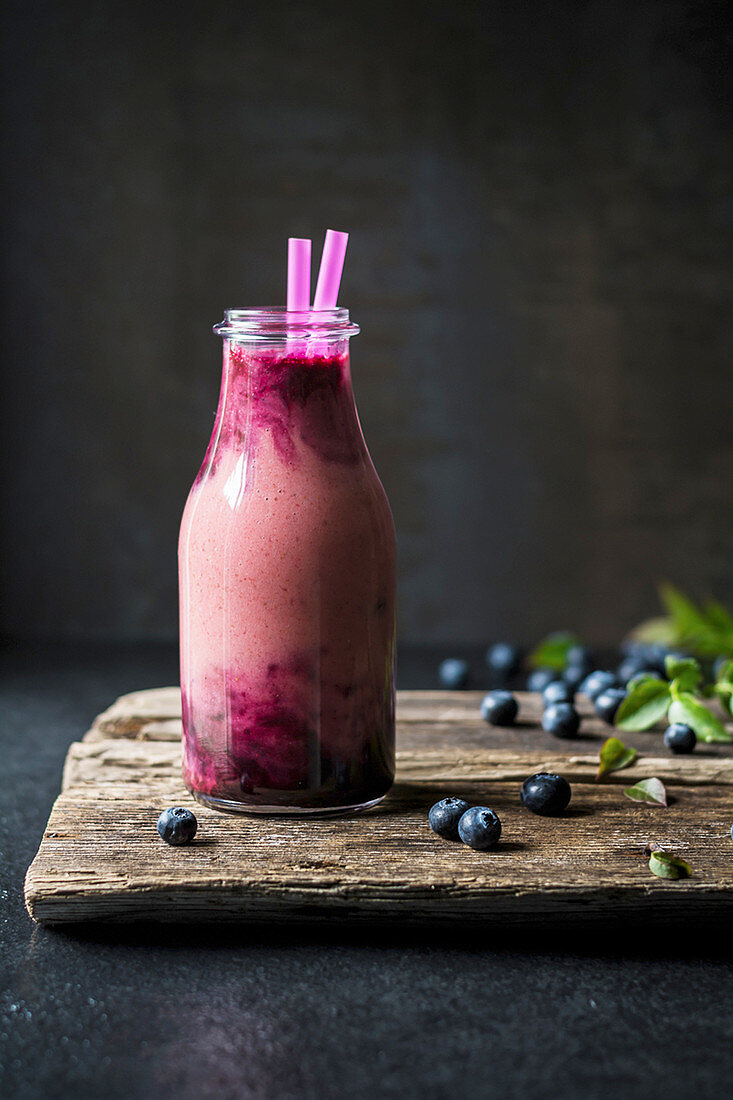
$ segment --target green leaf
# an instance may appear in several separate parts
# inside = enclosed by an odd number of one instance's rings
[[[693,658],[680,658],[670,655],[665,658],[665,669],[668,679],[677,681],[677,690],[688,691],[694,690],[703,679],[702,669],[697,661]]]
[[[683,636],[692,635],[701,630],[705,631],[708,625],[705,618],[692,601],[673,585],[666,583],[660,586],[659,591],[660,600],[672,619],[677,629]]]
[[[672,702],[669,711],[669,723],[681,723],[689,725],[701,741],[709,743],[729,743],[733,741],[733,737],[726,731],[718,719],[700,702],[691,693],[683,692]]]
[[[544,639],[532,652],[529,656],[528,661],[531,667],[549,668],[555,670],[561,670],[565,668],[568,650],[576,645],[580,644],[578,638],[570,632],[556,632]]]
[[[677,879],[690,876],[692,872],[689,864],[681,858],[661,850],[652,851],[649,861],[649,867],[653,874],[661,878],[670,879]]]
[[[719,681],[712,688],[713,693],[719,700],[724,709],[733,713],[733,682]]]
[[[727,610],[714,601],[709,601],[705,611],[699,608],[687,597],[672,585],[661,585],[659,592],[660,598],[669,613],[678,636],[674,644],[684,644],[702,656],[716,656],[720,654],[733,654],[733,628]]]
[[[600,779],[604,774],[619,770],[632,764],[638,756],[635,749],[626,747],[620,739],[613,737],[609,737],[602,747],[599,757],[599,768],[597,773],[596,780]]]
[[[719,684],[722,682],[733,682],[733,659],[724,661],[718,671],[716,683]]]
[[[733,635],[733,617],[724,606],[717,601],[711,599],[706,602],[705,607],[706,616],[709,622],[725,633],[729,632]]]
[[[615,716],[615,724],[617,728],[628,731],[644,730],[650,728],[666,714],[671,698],[670,686],[667,682],[654,678],[649,678],[634,687],[622,702]]]
[[[667,807],[666,791],[662,782],[658,778],[654,777],[646,780],[643,780],[631,787],[624,789],[624,795],[633,801],[650,803]]]

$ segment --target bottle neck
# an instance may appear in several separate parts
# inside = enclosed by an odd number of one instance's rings
[[[365,446],[356,411],[351,380],[348,339],[299,341],[283,341],[276,346],[263,347],[225,338],[222,388],[215,432],[218,447],[229,443],[241,449],[266,445],[268,439],[280,459],[289,465],[312,455],[326,462],[352,464],[364,458]]]

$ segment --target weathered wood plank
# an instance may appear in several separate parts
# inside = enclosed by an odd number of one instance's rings
[[[490,729],[480,716],[479,708],[484,692],[400,691],[397,695],[397,722],[398,744],[403,748],[425,749],[447,747],[457,743],[478,748],[488,745],[519,751],[535,748],[550,753],[558,741],[541,729],[542,698],[536,693],[516,692],[520,710],[518,724],[501,730]],[[180,691],[176,686],[124,695],[98,717],[83,738],[85,742],[122,738],[149,741],[178,741],[182,735]],[[588,701],[579,695],[576,704],[582,717],[581,735],[574,744],[581,749],[606,739],[614,731],[595,716]],[[642,751],[648,751],[650,742],[659,735],[657,731],[623,735],[625,742]],[[729,751],[726,747],[715,745],[699,750],[710,756],[720,756]],[[727,726],[733,733],[733,722]]]
[[[492,729],[475,717],[479,693],[406,693],[400,695],[398,774],[394,790],[378,808],[356,817],[312,820],[221,815],[196,805],[182,786],[179,768],[180,746],[172,736],[179,700],[176,688],[124,697],[95,721],[92,736],[70,747],[61,792],[26,880],[26,904],[33,919],[50,922],[93,920],[223,920],[283,922],[326,919],[384,919],[413,922],[573,919],[589,922],[622,916],[707,917],[733,913],[733,864],[729,831],[733,816],[733,752],[700,750],[690,757],[661,756],[659,735],[639,735],[647,749],[634,766],[595,784],[599,739],[564,745],[529,724],[514,732]],[[497,851],[484,854],[437,838],[427,827],[426,813],[433,800],[457,792],[475,804],[492,805],[505,825]],[[520,806],[517,788],[526,775],[538,770],[560,771],[574,784],[570,812],[561,819],[540,819]],[[158,813],[170,804],[194,805],[201,827],[192,847],[172,850],[161,843],[155,828]],[[650,839],[684,856],[694,866],[692,879],[666,883],[651,876],[643,849]],[[623,795],[621,787],[655,773],[669,785],[671,802],[668,809],[632,804]],[[153,723],[169,723],[165,737],[151,739],[145,728]]]
[[[536,771],[560,772],[571,782],[594,783],[598,765],[598,754],[569,755],[528,751],[512,751],[487,747],[481,750],[448,746],[438,749],[403,750],[397,753],[398,774],[402,780],[454,781],[462,778],[476,780],[521,780]],[[87,787],[93,794],[103,784],[151,784],[162,778],[169,785],[176,782],[180,785],[180,745],[176,743],[156,743],[119,739],[106,741],[73,743],[70,747],[64,769],[62,788]],[[670,784],[700,785],[725,784],[733,786],[733,757],[664,757],[640,755],[633,766],[606,776],[602,782],[627,786],[637,780],[654,775]]]

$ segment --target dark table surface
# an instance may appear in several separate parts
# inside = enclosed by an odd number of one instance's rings
[[[211,1096],[271,1100],[387,1096],[416,1097],[718,1097],[726,1094],[733,1076],[733,952],[729,935],[700,928],[618,928],[602,933],[570,929],[510,931],[488,926],[481,933],[347,929],[328,924],[313,930],[124,928],[56,931],[32,925],[23,908],[22,883],[58,788],[66,747],[113,698],[126,691],[177,682],[176,653],[171,647],[13,647],[3,655],[0,790],[2,877],[2,999],[0,1003],[0,1096],[11,1098],[146,1098],[165,1092],[181,1100]],[[400,687],[433,687],[435,653],[401,654]]]

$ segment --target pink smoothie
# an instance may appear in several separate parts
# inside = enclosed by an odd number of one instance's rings
[[[180,535],[181,664],[184,726],[184,781],[199,799],[224,809],[297,811],[346,809],[372,803],[388,791],[394,772],[394,631],[395,547],[393,522],[386,496],[366,449],[354,404],[346,339],[335,342],[266,349],[225,339],[223,384],[214,432],[204,463],[186,504]]]

